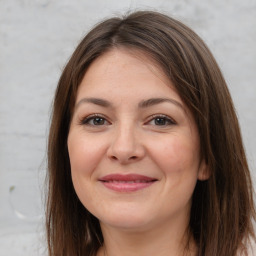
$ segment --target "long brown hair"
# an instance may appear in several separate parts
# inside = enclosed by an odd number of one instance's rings
[[[192,30],[177,20],[156,12],[140,11],[128,15],[122,18],[110,18],[99,24],[88,33],[77,47],[66,66],[59,80],[54,102],[48,146],[48,194],[46,222],[49,256],[75,256],[86,255],[95,256],[98,249],[104,243],[98,220],[86,210],[77,197],[72,184],[69,157],[67,149],[67,138],[75,100],[78,87],[89,65],[99,56],[116,47],[140,50],[152,58],[172,82],[183,101],[192,112],[199,130],[201,147],[201,156],[206,162],[211,173],[210,178],[206,181],[198,181],[193,196],[189,229],[197,244],[200,256],[235,256],[240,251],[247,253],[246,247],[250,237],[254,238],[253,223],[255,219],[255,211],[252,184],[241,137],[239,125],[232,101],[223,76],[214,58],[205,44]]]

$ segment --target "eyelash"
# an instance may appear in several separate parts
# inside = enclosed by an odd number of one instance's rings
[[[102,115],[98,114],[93,114],[83,118],[79,123],[81,124],[79,125],[97,126],[102,126],[106,124],[106,121],[108,124],[112,124]],[[152,125],[165,127],[170,125],[174,125],[177,124],[174,120],[166,115],[160,114],[155,114],[151,116],[150,116],[148,120],[145,124],[150,124],[150,122],[155,121]],[[94,124],[96,123],[91,124],[90,121],[96,121],[97,118],[104,122],[101,124]],[[159,120],[157,121],[164,122],[163,124],[157,125],[156,122],[158,118]]]
[[[109,123],[105,117],[99,114],[93,114],[91,115],[90,115],[84,118],[79,122],[81,125],[96,126],[100,126],[105,124],[105,122],[108,122]],[[95,121],[96,119],[97,118],[102,119],[104,122],[104,124],[96,125],[95,123],[93,124],[88,123],[91,121]]]
[[[162,119],[165,123],[166,124],[160,125],[153,124],[157,126],[162,126],[167,127],[165,126],[173,125],[177,124],[174,120],[166,115],[160,114],[154,114],[156,115],[152,115],[149,119],[150,120],[145,123],[148,124],[153,121],[155,120],[155,123],[157,119]],[[166,123],[167,121],[167,125]]]

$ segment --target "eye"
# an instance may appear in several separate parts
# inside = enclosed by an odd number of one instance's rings
[[[101,126],[110,124],[107,120],[107,119],[101,116],[97,115],[91,115],[87,117],[82,120],[81,123],[83,125],[97,126]]]
[[[177,123],[174,120],[169,117],[165,115],[154,115],[152,119],[152,116],[151,119],[146,123],[150,125],[160,126],[164,126],[173,125]]]

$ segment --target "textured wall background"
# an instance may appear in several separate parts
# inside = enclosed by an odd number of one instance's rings
[[[81,38],[91,26],[101,19],[133,9],[150,9],[163,11],[181,20],[190,26],[205,40],[216,57],[222,69],[232,94],[239,117],[249,162],[254,177],[256,173],[256,120],[255,116],[256,104],[256,0],[206,0],[202,1],[194,0],[132,0],[128,1],[106,0],[0,0],[0,256],[27,256],[46,255],[44,243],[42,195],[45,172],[45,153],[50,111],[50,107],[57,81],[63,66]]]

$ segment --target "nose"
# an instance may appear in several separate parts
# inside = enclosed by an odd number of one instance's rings
[[[145,149],[137,131],[136,132],[136,128],[130,127],[128,125],[124,125],[113,131],[113,136],[111,140],[111,143],[108,149],[107,154],[108,158],[112,160],[117,161],[122,164],[128,164],[142,159],[145,155]]]

